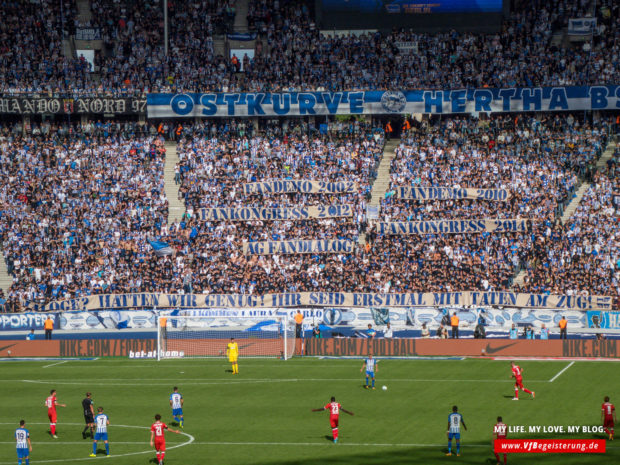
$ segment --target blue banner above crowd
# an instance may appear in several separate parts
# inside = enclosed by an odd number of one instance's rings
[[[488,189],[466,188],[430,187],[397,187],[395,190],[396,197],[403,199],[420,200],[443,200],[464,199],[477,200],[500,201],[505,201],[510,197],[510,193],[505,189]]]
[[[281,308],[310,307],[443,307],[462,306],[505,307],[539,309],[612,310],[613,300],[610,296],[575,296],[530,294],[507,292],[491,292],[464,291],[445,293],[376,294],[370,293],[322,292],[306,292],[257,295],[237,294],[170,294],[148,293],[86,296],[68,300],[52,302],[45,305],[33,305],[29,310],[40,311],[78,311],[87,310],[156,308],[160,309],[175,308],[183,309],[228,308]]]
[[[384,91],[316,92],[267,93],[223,93],[147,94],[147,114],[149,118],[187,117],[276,116],[330,115],[343,114],[411,114],[415,113],[434,114],[496,112],[604,110],[617,110],[620,106],[620,85],[605,86],[540,87],[532,88],[502,88],[464,89],[441,91],[430,90]]]
[[[379,233],[390,235],[459,234],[465,234],[489,232],[501,233],[524,232],[528,231],[528,220],[522,219],[474,219],[470,220],[437,220],[410,222],[379,222]]]

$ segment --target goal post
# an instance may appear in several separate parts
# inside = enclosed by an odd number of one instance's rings
[[[286,314],[265,317],[249,316],[227,316],[223,317],[203,316],[173,316],[160,313],[157,323],[157,360],[169,358],[204,357],[226,357],[226,348],[232,337],[239,346],[239,357],[276,358],[288,359],[292,357],[295,351],[295,327],[291,322]]]

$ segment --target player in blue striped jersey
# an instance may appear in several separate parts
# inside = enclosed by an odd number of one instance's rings
[[[458,411],[458,407],[456,405],[452,407],[452,412],[449,416],[448,423],[448,449],[447,456],[452,456],[452,438],[455,438],[456,442],[456,455],[460,457],[460,425],[463,425],[464,430],[467,430],[465,423],[462,416]]]
[[[172,414],[176,422],[178,422],[180,427],[183,428],[184,424],[183,412],[182,408],[184,403],[183,396],[178,392],[178,388],[175,386],[169,400],[170,401],[170,405],[172,409]]]
[[[16,446],[18,459],[18,465],[29,465],[29,454],[32,450],[29,432],[25,427],[26,421],[21,419],[20,426],[15,431]]]
[[[110,455],[108,439],[108,435],[107,428],[110,423],[107,415],[103,413],[103,407],[98,407],[97,412],[98,412],[94,419],[95,427],[96,427],[95,434],[93,442],[93,452],[89,455],[96,458],[98,441],[102,440],[105,444],[106,454],[108,456]]]
[[[375,390],[375,372],[378,372],[378,362],[373,357],[371,353],[369,353],[368,358],[364,362],[363,366],[360,371],[361,373],[365,368],[366,372],[366,383],[365,388],[368,389],[369,387],[369,377],[372,381],[372,389]]]

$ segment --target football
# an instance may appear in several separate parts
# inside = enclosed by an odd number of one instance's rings
[[[387,386],[383,385],[385,386],[382,386],[382,389],[385,391],[388,389]]]

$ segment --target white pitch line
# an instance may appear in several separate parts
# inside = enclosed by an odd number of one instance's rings
[[[572,361],[565,367],[560,371],[550,380],[548,381],[551,383],[567,370],[576,362],[574,361]]]
[[[54,463],[61,462],[92,461],[92,458],[64,458],[66,459],[38,460],[35,463]],[[180,434],[186,436],[188,440],[182,443],[178,443],[166,448],[168,450],[179,448],[194,443],[195,439],[192,435],[181,431]],[[131,456],[149,454],[154,454],[153,448],[146,451],[134,452],[119,454],[112,454],[108,457],[110,458]],[[131,425],[120,425],[110,425],[113,427],[143,429],[149,430],[150,427]],[[77,444],[72,442],[63,442],[61,440],[57,442],[46,442],[45,445],[57,443],[60,444]],[[63,423],[64,425],[75,426],[82,426],[82,423]],[[9,462],[0,462],[0,465],[13,465],[14,461]],[[48,423],[27,423],[30,425],[48,425]],[[14,425],[14,423],[0,423],[0,425]],[[79,442],[78,444],[90,444],[87,442]],[[145,441],[138,444],[146,445]]]
[[[63,360],[65,361],[62,361],[50,364],[42,367],[43,368],[47,368],[58,365],[62,364],[67,363],[68,360]]]

